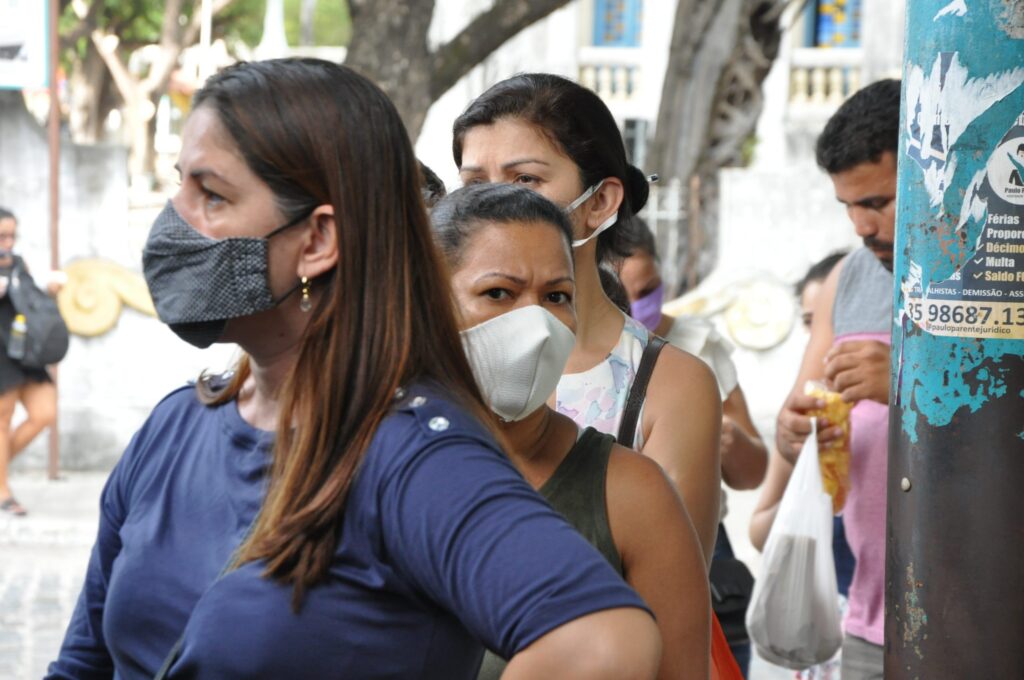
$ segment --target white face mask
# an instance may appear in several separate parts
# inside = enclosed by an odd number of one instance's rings
[[[575,337],[572,331],[548,311],[537,305],[531,305],[501,315],[461,332],[463,345],[478,384],[490,408],[505,421],[519,421],[540,408],[555,390],[575,342]]]
[[[595,238],[615,224],[618,219],[618,212],[614,213],[606,220],[590,235],[583,239],[574,240],[572,243],[572,248],[578,248]],[[584,202],[600,189],[605,180],[603,180],[590,187],[582,194],[565,208],[565,214],[570,214]]]

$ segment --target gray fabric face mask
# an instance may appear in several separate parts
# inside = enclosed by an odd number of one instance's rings
[[[220,339],[228,320],[254,314],[274,307],[294,291],[297,287],[275,300],[269,288],[268,265],[269,238],[305,220],[310,213],[305,213],[269,233],[266,237],[236,237],[217,240],[204,236],[186,222],[169,201],[154,222],[143,251],[143,271],[159,318],[185,341],[200,348],[207,347]]]

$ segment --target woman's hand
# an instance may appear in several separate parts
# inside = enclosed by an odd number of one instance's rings
[[[764,479],[768,456],[767,449],[754,425],[741,388],[737,386],[729,395],[723,405],[723,417],[720,450],[723,482],[731,488],[739,490],[755,489]]]

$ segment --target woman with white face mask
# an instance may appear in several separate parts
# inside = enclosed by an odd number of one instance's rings
[[[448,260],[464,345],[486,401],[497,416],[508,456],[532,486],[604,555],[649,604],[656,615],[663,642],[663,655],[658,678],[707,678],[709,656],[709,601],[701,551],[685,510],[675,490],[655,463],[615,443],[613,437],[589,427],[582,428],[547,405],[574,345],[577,322],[573,304],[575,289],[569,222],[560,209],[536,193],[520,187],[494,184],[462,188],[441,201],[432,213],[435,238]],[[479,679],[497,679],[505,664],[498,655],[487,654]]]
[[[645,204],[648,192],[647,177],[627,162],[621,135],[608,109],[596,94],[566,79],[548,74],[522,74],[498,83],[476,99],[454,123],[453,155],[464,183],[518,183],[536,191],[571,213],[576,281],[577,338],[556,393],[555,408],[581,425],[630,439],[619,443],[635,448],[659,463],[680,491],[701,543],[705,561],[710,565],[719,516],[721,402],[713,373],[702,361],[670,346],[659,352],[633,436],[621,431],[627,400],[651,336],[647,328],[622,313],[603,293],[597,265],[603,261],[629,255],[617,226]]]

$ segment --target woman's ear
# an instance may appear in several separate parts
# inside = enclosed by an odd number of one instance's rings
[[[335,268],[338,261],[338,238],[333,206],[325,204],[314,209],[310,216],[311,228],[307,230],[299,257],[297,276],[313,279]]]
[[[624,188],[621,180],[615,177],[608,177],[590,200],[591,209],[587,217],[586,224],[588,229],[587,236],[610,217],[617,213],[624,199]]]

